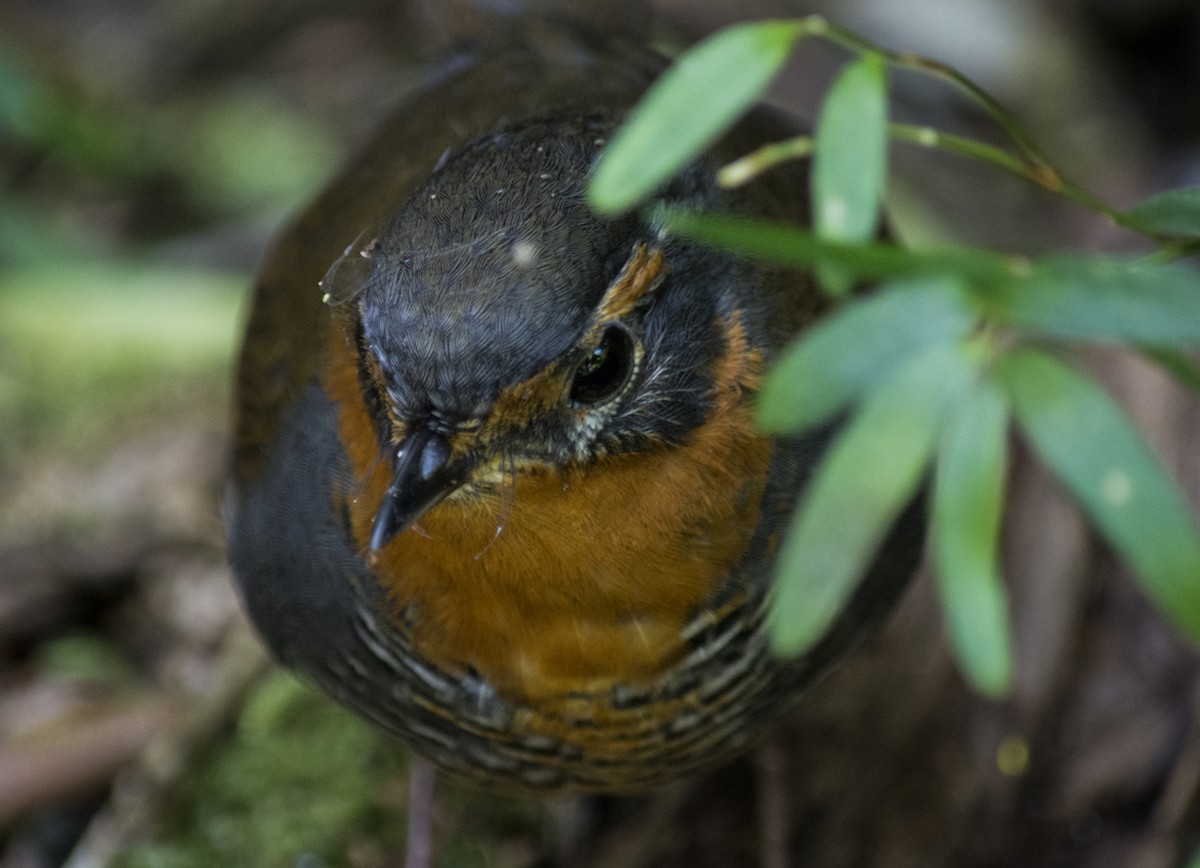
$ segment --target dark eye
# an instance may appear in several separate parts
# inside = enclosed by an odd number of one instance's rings
[[[574,403],[586,405],[599,404],[620,392],[626,383],[633,369],[633,342],[627,331],[621,327],[613,325],[605,329],[598,344],[577,367],[569,396]]]

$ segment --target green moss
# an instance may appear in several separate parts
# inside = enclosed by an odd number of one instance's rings
[[[290,676],[280,673],[264,682],[244,710],[233,737],[188,773],[166,816],[157,841],[139,846],[122,859],[123,868],[187,868],[218,865],[293,866],[306,855],[331,865],[347,864],[346,854],[359,841],[378,841],[402,853],[404,817],[384,801],[381,795],[403,770],[401,750],[383,741],[356,718],[324,699]]]
[[[153,840],[139,845],[118,861],[118,868],[206,868],[229,865],[281,868],[344,866],[363,868],[398,864],[405,848],[407,784],[405,750],[291,676],[281,672],[268,678],[245,706],[232,737],[197,762],[162,811],[160,826]],[[515,868],[530,864],[541,850],[542,809],[539,800],[511,797],[443,781],[438,795],[438,835],[436,864],[445,868]]]

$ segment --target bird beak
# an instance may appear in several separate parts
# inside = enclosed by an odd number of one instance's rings
[[[445,437],[423,425],[413,429],[400,446],[396,456],[394,477],[375,515],[369,546],[372,553],[378,552],[397,535],[417,521],[422,515],[464,483],[467,467],[459,462],[451,462],[451,446]]]

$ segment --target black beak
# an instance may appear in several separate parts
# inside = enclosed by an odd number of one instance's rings
[[[394,477],[376,513],[370,540],[371,553],[377,552],[465,481],[465,467],[450,464],[451,448],[446,438],[426,426],[418,426],[411,431],[397,452]]]

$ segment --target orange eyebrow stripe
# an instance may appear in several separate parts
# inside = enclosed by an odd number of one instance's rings
[[[631,312],[644,297],[660,284],[665,272],[665,258],[660,248],[651,249],[644,243],[639,243],[616,279],[603,296],[590,328],[580,343],[596,342],[604,324],[620,318]],[[552,365],[529,379],[505,389],[498,398],[493,409],[493,419],[502,420],[504,424],[519,427],[546,412],[560,400],[567,385],[565,374]]]
[[[615,280],[606,292],[599,305],[598,316],[602,323],[622,318],[634,309],[640,300],[660,284],[665,272],[665,259],[661,248],[650,249],[645,243],[639,243]]]
[[[561,400],[567,386],[564,374],[553,364],[524,381],[506,388],[495,401],[491,414],[491,419],[484,427],[501,426],[501,430],[520,427],[544,415]]]

